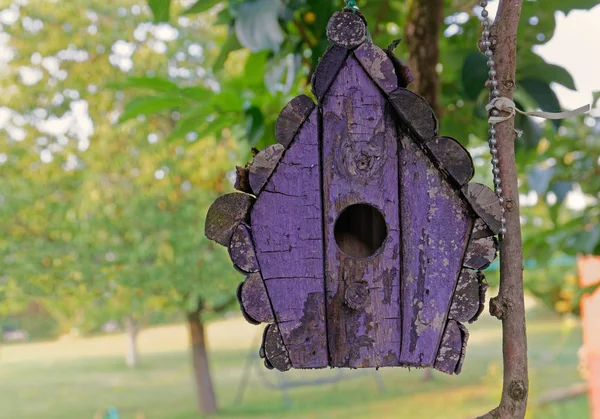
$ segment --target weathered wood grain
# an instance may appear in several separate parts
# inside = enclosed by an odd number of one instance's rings
[[[263,336],[264,339],[263,344],[265,357],[268,362],[267,367],[272,366],[276,369],[283,372],[287,371],[293,367],[287,350],[278,327],[276,324],[268,324]]]
[[[240,191],[245,193],[252,194],[253,192],[250,185],[249,178],[249,168],[245,167],[236,166],[236,178],[234,186],[236,190]]]
[[[312,99],[305,95],[300,95],[289,102],[282,110],[276,122],[276,140],[285,147],[288,147],[302,125],[312,112],[315,107],[315,104]]]
[[[292,363],[300,368],[319,368],[328,366],[328,358],[325,321],[325,304],[323,266],[323,219],[320,178],[321,168],[318,138],[318,109],[314,109],[311,115],[303,125],[256,202],[252,214],[252,231],[257,256],[266,287],[285,343]]]
[[[258,325],[261,323],[260,322],[256,320],[251,316],[249,315],[244,306],[242,299],[242,291],[245,281],[242,281],[238,286],[236,292],[237,301],[238,301],[240,309],[245,320],[249,323],[253,325]]]
[[[241,286],[240,291],[240,296],[242,307],[250,318],[259,323],[271,323],[275,321],[274,315],[264,282],[259,272],[248,274],[246,281]]]
[[[428,103],[420,96],[404,88],[398,88],[396,91],[390,94],[390,101],[404,125],[415,134],[423,141],[429,140],[437,135],[439,130],[439,124],[437,118]]]
[[[343,66],[349,54],[348,50],[339,46],[334,45],[329,47],[321,59],[313,75],[312,82],[312,91],[316,98],[320,101],[327,92],[340,70]]]
[[[248,273],[258,272],[259,268],[250,231],[247,225],[241,222],[235,229],[232,236],[228,247],[230,258],[237,268],[243,272]]]
[[[472,323],[478,320],[480,316],[484,311],[485,310],[486,294],[489,287],[488,283],[484,277],[481,281],[480,283],[479,292],[479,308],[476,314],[473,319],[472,319],[468,322]]]
[[[498,197],[493,190],[484,185],[477,183],[470,183],[462,188],[464,195],[477,215],[483,220],[494,234],[498,234],[502,226],[502,208]]]
[[[231,193],[219,197],[211,206],[207,214],[205,225],[205,233],[206,237],[224,246],[228,246],[234,230],[241,221],[249,221],[250,211],[255,201],[254,197],[244,193]]]
[[[468,183],[473,177],[475,173],[472,158],[469,153],[459,142],[452,138],[448,137],[436,137],[426,142],[426,146],[441,168],[461,187]]]
[[[402,313],[403,329],[401,363],[418,366],[433,366],[457,281],[462,268],[462,262],[472,226],[470,211],[460,192],[450,185],[444,175],[418,146],[415,140],[405,134],[400,136],[400,175],[402,239]]]
[[[447,324],[435,363],[435,368],[438,370],[448,374],[459,374],[462,368],[463,361],[466,354],[466,345],[468,340],[469,334],[466,328],[453,320],[449,320]]]
[[[468,269],[462,269],[452,301],[452,304],[450,309],[449,318],[461,322],[469,322],[476,317],[480,307],[480,285],[483,281],[484,277],[482,273]]]
[[[394,51],[398,45],[401,41],[401,39],[397,39],[392,42],[387,48],[386,53],[391,60],[395,68],[398,79],[398,87],[405,88],[413,82],[414,78],[411,71],[409,67],[402,62],[395,54]]]
[[[472,238],[467,248],[463,265],[468,268],[476,270],[483,270],[490,266],[491,263],[496,259],[498,252],[498,240],[493,236],[483,237],[485,238],[474,239]]]
[[[358,46],[366,40],[367,32],[367,24],[361,14],[346,10],[342,12],[336,12],[329,21],[327,27],[327,37],[329,41],[341,47],[350,49]]]
[[[471,235],[471,240],[476,240],[487,237],[493,236],[494,234],[489,228],[485,222],[480,218],[476,218]]]
[[[387,100],[354,57],[349,57],[323,101],[323,187],[325,223],[327,313],[328,336],[331,359],[331,366],[352,368],[394,366],[399,365],[401,338],[399,291],[400,253],[400,230],[398,208],[398,166],[396,134],[393,116],[388,110]],[[335,221],[344,210],[355,204],[366,204],[383,215],[387,237],[379,250],[372,245],[379,242],[381,238],[364,237],[360,227],[374,226],[373,235],[380,235],[381,227],[374,224],[373,210],[364,212],[365,218],[349,224],[356,231],[346,231],[355,244],[365,246],[371,257],[350,257],[339,249],[335,233]]]
[[[398,87],[398,77],[393,63],[384,51],[371,42],[363,43],[363,44],[354,50],[354,54],[364,69],[371,78],[381,89],[387,93],[395,91]]]
[[[252,164],[249,170],[249,179],[250,185],[255,195],[259,195],[263,188],[274,171],[285,150],[284,146],[280,144],[276,144],[268,147],[256,155]]]

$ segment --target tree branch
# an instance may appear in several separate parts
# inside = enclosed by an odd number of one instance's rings
[[[441,118],[441,110],[439,102],[439,76],[437,72],[437,65],[439,61],[439,39],[442,31],[444,0],[411,0],[409,7],[408,17],[405,28],[405,36],[409,54],[408,65],[414,77],[414,81],[411,87],[414,91],[424,97],[437,114]]]
[[[528,377],[526,329],[525,319],[523,273],[523,256],[517,175],[514,144],[515,137],[514,126],[514,117],[504,122],[496,125],[500,174],[503,181],[503,193],[506,211],[507,231],[501,243],[500,258],[500,294],[490,302],[490,313],[502,320],[503,338],[503,361],[504,365],[502,398],[498,407],[479,419],[523,419],[526,412],[529,386]],[[500,90],[502,96],[512,99],[515,86],[517,32],[523,0],[500,0],[497,17],[490,31]]]

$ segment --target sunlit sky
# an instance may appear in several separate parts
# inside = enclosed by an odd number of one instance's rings
[[[574,92],[561,86],[554,86],[563,106],[568,109],[573,109],[591,102],[593,92],[600,91],[600,37],[600,5],[589,11],[572,11],[566,16],[561,11],[556,14],[557,26],[556,31],[551,41],[535,50],[549,62],[563,66],[573,75],[578,91]],[[592,115],[600,117],[600,109],[595,109]]]

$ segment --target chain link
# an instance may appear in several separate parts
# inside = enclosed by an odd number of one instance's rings
[[[498,89],[498,83],[493,51],[491,47],[492,45],[490,34],[490,30],[491,22],[489,18],[489,13],[486,8],[488,4],[488,0],[480,0],[483,30],[482,35],[482,42],[485,49],[484,53],[488,57],[487,66],[489,67],[488,80],[488,85],[490,92],[490,101],[500,97],[501,93]],[[490,152],[492,156],[492,169],[495,192],[499,198],[502,209],[502,224],[500,232],[501,236],[507,233],[502,183],[500,173],[496,134],[495,123],[490,123],[489,134],[489,141]],[[495,108],[491,110],[491,116],[499,116],[499,110]]]

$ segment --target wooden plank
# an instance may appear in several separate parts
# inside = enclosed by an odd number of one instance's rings
[[[398,208],[398,166],[396,133],[393,115],[386,112],[387,100],[354,57],[349,57],[323,101],[322,137],[323,141],[323,172],[326,262],[327,319],[331,366],[352,368],[394,366],[399,366],[400,332],[399,278],[400,266],[400,230]],[[364,205],[353,209],[345,210],[356,204]],[[376,252],[367,259],[363,256]],[[384,245],[377,249],[382,240]]]
[[[464,195],[470,204],[475,213],[482,219],[494,234],[498,234],[502,226],[502,208],[498,197],[495,192],[483,184],[475,183],[470,183],[462,188]]]
[[[336,12],[331,18],[328,23],[326,31],[328,40],[338,46],[351,49],[356,47],[363,43],[366,39],[367,33],[367,25],[365,19],[359,14],[346,10],[342,12]]]
[[[420,139],[424,142],[430,140],[438,134],[439,128],[439,124],[437,118],[428,103],[420,96],[404,88],[398,88],[396,91],[390,94],[390,101],[404,125]]]
[[[398,87],[398,77],[393,63],[384,51],[372,43],[368,42],[363,44],[354,50],[354,55],[371,78],[384,92],[389,93],[395,91]]]
[[[427,142],[426,146],[430,151],[432,155],[442,169],[461,187],[468,183],[473,177],[475,173],[474,168],[473,161],[469,153],[459,142],[452,138],[448,137],[435,137]]]
[[[340,70],[343,66],[349,54],[348,50],[339,46],[334,45],[329,47],[325,53],[321,58],[312,78],[312,92],[319,101],[324,97]]]
[[[466,345],[468,340],[469,334],[466,328],[453,320],[449,320],[446,327],[435,364],[436,369],[448,374],[460,374],[466,351]]]
[[[207,214],[205,225],[205,233],[206,237],[224,246],[228,246],[234,230],[241,221],[247,222],[250,214],[250,211],[256,199],[248,194],[240,193],[231,193],[219,197],[211,206]]]
[[[498,254],[498,242],[494,235],[477,239],[471,239],[466,252],[463,266],[476,270],[483,270],[490,266],[490,265],[496,258]]]
[[[277,166],[285,150],[284,146],[280,144],[276,144],[266,148],[256,155],[252,164],[249,169],[249,179],[250,185],[255,195],[259,195],[265,185]]]
[[[288,147],[292,140],[296,135],[302,125],[312,112],[315,107],[315,105],[312,99],[305,95],[300,95],[289,102],[282,110],[276,122],[276,140],[285,147]]]
[[[239,298],[243,311],[256,323],[271,323],[275,321],[274,316],[264,282],[259,272],[256,272],[248,275],[245,281],[239,289]]]
[[[403,134],[400,139],[400,161],[401,201],[403,280],[401,292],[403,311],[403,329],[401,363],[418,366],[433,366],[457,281],[462,268],[462,262],[472,226],[471,213],[462,195],[446,181],[444,175],[418,146],[412,138]]]
[[[234,231],[228,248],[230,257],[236,267],[241,271],[245,273],[251,273],[259,271],[258,261],[257,261],[251,234],[246,224],[240,223]]]
[[[281,332],[292,362],[296,368],[320,368],[328,365],[325,319],[325,303],[323,269],[323,241],[320,175],[321,169],[318,140],[318,109],[314,109],[312,114],[302,127],[259,197],[253,209],[251,226],[258,260],[265,283]]]
[[[273,367],[278,370],[284,372],[292,368],[292,364],[287,350],[278,327],[276,324],[268,324],[263,335],[263,344],[262,346],[265,357],[267,368]]]
[[[484,277],[480,272],[467,269],[462,269],[453,298],[449,314],[449,318],[461,322],[471,322],[478,314],[480,306],[480,290]]]

